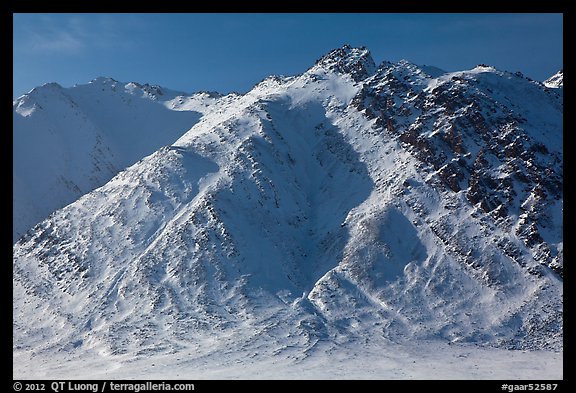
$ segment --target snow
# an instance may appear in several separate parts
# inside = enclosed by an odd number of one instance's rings
[[[238,380],[302,380],[308,379],[337,380],[504,380],[563,380],[562,353],[542,351],[516,351],[460,345],[448,345],[434,341],[400,345],[392,343],[341,345],[320,342],[313,351],[304,356],[288,349],[274,356],[258,353],[258,348],[238,350],[232,347],[221,348],[211,353],[199,355],[195,348],[184,348],[176,354],[152,356],[144,355],[135,358],[130,355],[122,356],[106,356],[99,354],[90,354],[80,358],[64,355],[58,363],[51,363],[48,358],[38,357],[24,361],[19,358],[15,361],[14,379],[52,379],[149,380]]]
[[[549,88],[553,88],[558,89],[563,88],[563,70],[560,70],[555,74],[542,83]]]
[[[78,161],[85,166],[72,173],[83,179],[93,162],[81,159],[100,136],[110,150],[108,177],[86,185],[79,180],[74,202],[54,212],[13,246],[14,378],[83,378],[258,378],[507,379],[562,379],[562,278],[548,270],[536,276],[529,269],[543,266],[516,231],[529,216],[542,216],[543,236],[559,255],[562,250],[562,201],[542,205],[542,197],[516,180],[508,220],[498,219],[467,199],[465,180],[456,192],[445,185],[440,175],[465,157],[471,167],[486,144],[476,129],[453,119],[466,118],[474,103],[482,110],[512,106],[526,117],[520,128],[503,128],[498,136],[524,135],[527,143],[542,142],[549,154],[535,155],[533,165],[546,165],[554,157],[561,159],[562,138],[541,127],[561,134],[562,105],[539,84],[487,67],[434,77],[407,61],[375,67],[367,50],[347,47],[328,54],[302,75],[292,78],[267,77],[245,95],[200,93],[188,96],[149,85],[123,84],[107,77],[67,90],[51,85],[15,103],[15,130],[34,131],[60,160],[46,160],[46,174],[68,173],[65,166]],[[393,97],[386,105],[408,108],[393,127],[381,126],[355,105],[368,86]],[[398,134],[419,128],[433,147],[447,156],[437,168],[423,161]],[[28,155],[19,161],[14,202],[35,204],[25,199],[35,166]],[[448,150],[444,137],[452,124],[460,124],[463,154]],[[466,99],[452,113],[433,100],[441,90]],[[506,179],[501,157],[488,151],[485,156],[488,175]],[[16,122],[60,123],[55,134],[32,127],[16,126]],[[55,108],[49,122],[39,115],[33,104]],[[134,154],[121,165],[111,159],[124,149]],[[27,152],[26,139],[15,140],[15,151]],[[41,145],[27,148],[48,157]],[[68,105],[89,109],[68,112]],[[139,127],[121,133],[127,123]],[[14,207],[22,216],[31,210]]]
[[[13,243],[17,240],[25,231],[57,209],[71,203],[82,195],[104,184],[120,171],[161,147],[172,143],[199,120],[202,109],[201,103],[204,97],[186,97],[185,101],[197,103],[192,110],[191,105],[175,108],[172,97],[178,93],[156,87],[132,83],[124,84],[109,78],[98,78],[88,84],[65,89],[54,82],[40,87],[14,101],[13,185],[14,191]],[[154,92],[163,94],[157,97]]]

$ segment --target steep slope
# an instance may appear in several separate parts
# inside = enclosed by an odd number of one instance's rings
[[[74,356],[89,354],[113,359],[185,352],[199,358],[215,353],[302,358],[349,343],[438,340],[508,348],[562,349],[562,97],[527,79],[487,67],[433,77],[409,62],[374,64],[367,49],[345,46],[324,56],[303,75],[287,78],[268,77],[246,95],[217,98],[200,121],[172,145],[161,149],[118,174],[110,182],[55,213],[14,245],[14,352],[17,359],[63,351]]]
[[[72,202],[82,195],[104,184],[120,171],[161,147],[172,143],[197,121],[211,99],[208,94],[186,95],[155,86],[119,82],[109,78],[98,78],[87,84],[64,89],[54,82],[37,88],[13,102],[13,188],[13,238],[14,242],[29,228],[46,217],[55,210]]]

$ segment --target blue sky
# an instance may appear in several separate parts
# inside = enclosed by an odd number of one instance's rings
[[[155,84],[186,92],[209,90],[225,93],[232,91],[244,92],[268,75],[293,75],[305,71],[323,54],[346,43],[369,47],[376,62],[405,59],[417,64],[433,65],[449,71],[469,69],[482,62],[503,70],[519,71],[534,79],[543,80],[563,67],[563,14],[13,14],[13,97],[18,96],[43,83],[57,82],[66,87],[86,83],[98,76],[108,76],[123,82],[132,81]]]

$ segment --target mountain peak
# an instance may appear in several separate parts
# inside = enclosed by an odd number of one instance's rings
[[[103,84],[118,83],[118,81],[110,77],[105,77],[101,76],[97,77],[89,82],[92,84]]]
[[[350,74],[355,81],[359,81],[373,74],[377,68],[369,50],[363,46],[357,48],[351,47],[348,43],[343,46],[333,50],[316,61],[316,65],[318,65],[337,72]]]
[[[543,82],[544,85],[549,88],[562,88],[563,86],[563,70],[561,70]]]
[[[18,98],[21,99],[27,97],[32,97],[36,96],[40,94],[46,94],[49,92],[58,92],[62,91],[63,87],[59,84],[55,82],[50,82],[42,85],[38,87],[33,88],[31,91],[24,95]]]
[[[62,89],[62,86],[59,84],[55,82],[50,82],[42,85],[43,88],[50,89],[58,90]]]

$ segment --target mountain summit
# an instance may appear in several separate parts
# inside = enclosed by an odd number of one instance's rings
[[[365,47],[353,48],[349,45],[345,45],[341,48],[333,50],[319,59],[316,63],[317,66],[337,72],[349,74],[356,81],[362,80],[373,74],[376,70],[376,66],[369,50]]]
[[[545,81],[543,83],[546,87],[553,88],[562,88],[563,86],[563,70],[561,70],[549,78]]]
[[[128,104],[170,115],[167,108],[197,109],[181,116],[192,127],[173,142],[157,149],[27,231],[14,245],[14,338],[15,374],[33,364],[48,363],[56,371],[58,355],[68,357],[73,365],[96,358],[120,364],[136,359],[185,353],[191,359],[221,359],[282,358],[295,362],[343,348],[438,343],[513,349],[562,349],[563,217],[562,98],[558,93],[524,77],[482,65],[471,70],[433,75],[407,61],[375,65],[367,49],[345,46],[322,57],[307,72],[294,77],[268,77],[244,95],[212,96],[164,96],[150,103],[142,86],[105,82],[104,87],[86,86],[86,97],[96,93],[102,106],[93,110],[96,119],[132,117]],[[40,105],[52,118],[74,106],[67,93],[56,92],[44,101],[20,98],[13,115],[33,118]],[[140,137],[126,132],[126,146]],[[91,148],[97,145],[76,141],[74,147]],[[102,123],[98,130],[119,135]],[[64,146],[77,136],[69,135],[57,147]]]
[[[55,210],[63,207],[96,188],[103,185],[120,171],[163,146],[172,143],[199,120],[205,99],[209,99],[205,94],[187,95],[156,86],[119,82],[111,78],[99,77],[87,84],[64,88],[53,82],[34,89],[13,102],[13,165],[13,242]]]

